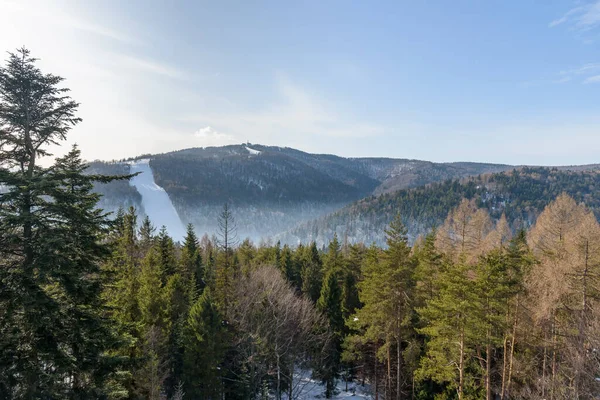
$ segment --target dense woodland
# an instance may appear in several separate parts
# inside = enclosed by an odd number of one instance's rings
[[[61,143],[71,128],[81,122],[76,115],[77,105],[60,86],[62,78],[40,72],[26,49],[19,49],[0,71],[0,214],[0,399],[233,399],[300,398],[304,388],[296,375],[308,372],[323,383],[324,397],[334,396],[336,380],[353,380],[369,386],[375,399],[591,399],[600,396],[600,328],[598,287],[600,270],[600,225],[587,203],[595,205],[595,193],[575,199],[564,192],[546,206],[530,229],[514,229],[503,214],[495,221],[481,200],[464,198],[447,210],[446,220],[410,245],[400,213],[385,229],[386,246],[344,243],[336,237],[322,249],[313,242],[295,247],[237,240],[234,209],[224,205],[215,235],[198,238],[190,225],[184,243],[175,243],[164,229],[157,229],[148,218],[139,218],[134,208],[120,211],[113,220],[97,207],[100,197],[93,184],[129,179],[126,175],[107,176],[89,173],[77,147],[45,168],[38,161],[53,143]]]
[[[376,243],[384,247],[386,238],[384,232],[386,226],[399,214],[407,228],[409,237],[411,243],[419,236],[442,224],[449,211],[457,206],[464,199],[475,200],[478,206],[487,210],[494,221],[505,215],[513,231],[522,228],[529,228],[547,205],[563,192],[567,193],[578,202],[584,202],[598,217],[600,213],[600,201],[597,196],[600,185],[600,175],[597,166],[587,166],[580,170],[575,167],[556,168],[538,167],[525,167],[506,172],[480,175],[462,179],[453,179],[416,188],[408,189],[365,198],[331,214],[302,224],[278,237],[284,243],[294,243],[301,241],[314,240],[321,245],[330,241],[334,234],[351,242]]]

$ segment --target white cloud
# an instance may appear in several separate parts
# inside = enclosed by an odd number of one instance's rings
[[[600,63],[587,63],[579,67],[570,69],[565,71],[561,71],[561,75],[579,75],[589,73],[596,70],[600,70]]]
[[[221,145],[233,143],[236,139],[231,135],[220,132],[209,126],[207,126],[200,129],[194,133],[194,136],[202,141],[203,144],[214,145]]]
[[[564,23],[565,23],[570,20],[573,16],[578,14],[582,12],[584,8],[580,6],[574,8],[570,10],[560,18],[557,19],[550,22],[549,27],[555,27]]]
[[[600,69],[600,63],[587,63],[577,67],[566,70],[561,71],[559,74],[561,77],[552,81],[552,83],[564,83],[575,80],[579,82],[586,83],[590,83],[595,82],[596,75]]]
[[[181,70],[167,64],[132,56],[124,55],[126,56],[117,56],[122,62],[123,66],[141,71],[155,74],[178,80],[188,80],[189,78],[188,74]]]
[[[278,99],[260,109],[250,111],[238,108],[229,112],[217,113],[203,113],[185,116],[182,120],[204,123],[220,127],[237,139],[263,143],[281,144],[279,138],[283,135],[288,139],[286,144],[295,144],[304,147],[308,147],[320,138],[345,139],[351,139],[368,138],[382,135],[386,129],[380,125],[357,120],[353,117],[351,112],[344,112],[339,106],[316,95],[305,88],[293,82],[288,78],[280,74],[275,79]]]
[[[600,0],[595,0],[586,4],[575,7],[570,10],[561,17],[549,23],[550,28],[565,24],[570,25],[576,29],[583,31],[592,29],[600,25]]]
[[[600,83],[600,75],[593,75],[595,76],[591,76],[585,79],[584,82],[585,84],[596,83]]]

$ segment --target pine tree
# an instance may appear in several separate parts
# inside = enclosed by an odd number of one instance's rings
[[[440,275],[440,289],[438,295],[427,302],[424,308],[419,309],[420,316],[428,324],[419,331],[428,336],[425,355],[421,360],[420,367],[416,374],[417,379],[421,380],[429,378],[438,383],[447,385],[455,391],[459,400],[465,399],[465,393],[473,390],[474,383],[471,376],[467,374],[467,367],[474,358],[476,345],[482,342],[481,337],[483,330],[480,317],[481,304],[474,283],[469,276],[471,269],[465,261],[454,264],[447,260]]]
[[[189,278],[193,277],[196,285],[195,290],[199,291],[205,286],[204,277],[204,268],[203,268],[201,252],[196,234],[195,233],[194,228],[192,224],[188,224],[186,236],[182,248],[180,266],[181,264],[181,273],[185,276]]]
[[[184,345],[184,330],[191,304],[190,300],[195,298],[195,294],[189,293],[194,289],[190,283],[194,283],[193,276],[191,282],[186,280],[181,274],[177,273],[170,277],[164,290],[164,300],[166,308],[166,315],[168,327],[167,349],[168,355],[168,376],[165,384],[167,396],[170,397],[176,392],[178,383],[183,380],[183,361],[185,348]]]
[[[326,386],[326,398],[332,397],[335,386],[335,380],[338,376],[339,372],[341,356],[341,342],[343,335],[344,323],[341,306],[342,294],[338,283],[338,279],[336,273],[332,271],[327,276],[324,281],[320,296],[317,302],[317,308],[325,315],[329,322],[329,326],[333,335],[329,357],[323,367],[322,374],[322,378]]]
[[[123,384],[123,392],[127,393],[133,397],[136,393],[135,381],[131,372],[138,362],[141,356],[140,344],[143,340],[142,318],[139,301],[141,266],[139,241],[136,234],[137,222],[136,208],[131,207],[122,217],[120,225],[117,230],[118,235],[112,244],[113,252],[110,258],[103,267],[105,273],[109,278],[108,282],[104,285],[103,296],[109,308],[109,314],[115,322],[115,328],[119,334],[124,339],[125,343],[116,353],[128,360],[129,372],[121,376],[115,383],[117,387]]]
[[[155,237],[155,233],[156,229],[152,224],[149,217],[146,215],[142,222],[140,229],[139,228],[140,245],[144,251],[147,251],[151,246]]]
[[[158,251],[159,261],[162,273],[162,276],[161,280],[164,286],[168,280],[177,270],[177,262],[175,252],[175,246],[172,238],[169,236],[165,226],[160,229],[156,242],[156,244]]]
[[[140,312],[140,339],[137,345],[139,367],[135,369],[134,377],[142,395],[147,398],[157,399],[168,375],[167,337],[168,333],[168,325],[164,291],[161,280],[164,275],[161,266],[160,250],[157,245],[149,251],[142,261],[139,279],[140,284],[138,294],[138,301]]]
[[[218,251],[215,262],[215,298],[222,312],[226,311],[232,299],[233,293],[233,285],[237,275],[237,267],[235,261],[235,254],[234,249],[237,244],[237,230],[234,218],[229,208],[228,204],[225,204],[218,220],[219,229],[217,242],[218,246]]]
[[[0,68],[0,185],[8,189],[0,196],[0,332],[0,396],[6,398],[78,398],[101,395],[104,380],[114,367],[104,352],[111,347],[114,336],[102,314],[103,305],[100,299],[100,272],[97,265],[106,255],[106,248],[99,244],[108,225],[105,215],[93,210],[99,198],[91,190],[93,183],[105,178],[83,176],[84,166],[76,149],[60,160],[49,170],[38,165],[38,158],[49,155],[48,146],[64,141],[70,129],[81,121],[75,114],[79,105],[67,95],[68,89],[59,88],[62,78],[41,72],[26,48],[10,54],[6,66]]]
[[[386,351],[388,382],[388,391],[400,397],[403,368],[403,352],[413,335],[411,324],[413,316],[413,306],[410,302],[414,298],[413,263],[410,257],[410,250],[405,228],[398,215],[386,230],[388,247],[379,258],[373,248],[363,273],[364,280],[359,283],[359,291],[360,301],[365,305],[356,312],[356,321],[353,325],[361,327],[364,332],[365,340],[377,343],[382,340]],[[392,378],[392,364],[395,364],[396,376]]]
[[[311,245],[304,248],[304,252],[301,258],[301,269],[302,291],[305,294],[315,303],[319,298],[322,284],[322,265],[320,256],[315,242],[312,242]]]
[[[334,273],[341,277],[344,269],[344,261],[342,252],[340,244],[336,233],[331,241],[328,246],[328,250],[324,258],[323,266],[325,274]]]
[[[185,329],[184,383],[185,389],[190,398],[199,399],[215,399],[220,398],[221,388],[221,374],[220,366],[224,359],[225,351],[225,331],[221,316],[215,303],[212,298],[211,291],[207,288],[191,308]]]
[[[111,225],[105,213],[95,207],[99,200],[99,195],[93,192],[94,182],[107,182],[128,177],[99,176],[86,174],[87,165],[82,162],[80,152],[75,145],[68,154],[56,160],[50,171],[51,180],[60,184],[50,192],[55,201],[52,207],[58,223],[52,231],[53,239],[47,252],[56,256],[55,260],[60,276],[60,289],[57,285],[51,290],[61,304],[70,332],[73,363],[71,395],[77,398],[102,395],[97,386],[110,370],[109,363],[114,363],[114,357],[109,357],[106,351],[115,349],[119,342],[111,326],[113,321],[106,317],[106,306],[101,296],[103,279],[100,263],[111,255],[105,239]]]
[[[342,308],[344,319],[348,319],[361,305],[357,284],[359,282],[361,275],[361,266],[363,261],[365,250],[364,246],[359,244],[347,246],[348,252],[348,256],[344,263],[345,265],[342,286]]]
[[[252,268],[253,267],[256,255],[256,250],[250,239],[245,239],[242,243],[237,250],[240,268],[242,275],[247,276]]]
[[[417,264],[414,272],[414,276],[416,283],[416,299],[421,306],[424,305],[427,300],[431,300],[437,293],[439,288],[437,283],[442,261],[442,255],[437,250],[435,246],[436,231],[435,230],[425,236],[423,243],[420,247],[415,247]]]
[[[292,251],[288,245],[284,245],[283,249],[281,250],[279,264],[279,268],[289,282],[293,284],[297,282],[297,278],[295,269],[295,265],[292,256]]]

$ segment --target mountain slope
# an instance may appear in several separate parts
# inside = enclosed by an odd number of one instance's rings
[[[533,223],[541,210],[561,192],[566,192],[578,201],[586,203],[596,214],[600,216],[600,173],[595,165],[584,168],[577,167],[578,171],[543,168],[521,168],[510,172],[489,174],[460,180],[450,180],[421,187],[365,198],[327,216],[305,223],[277,237],[284,242],[293,243],[315,240],[320,244],[329,241],[335,233],[351,242],[361,242],[384,244],[384,230],[397,213],[401,214],[412,239],[434,227],[440,225],[450,210],[458,205],[462,198],[476,198],[479,205],[488,209],[492,217],[497,218],[504,212],[514,228]]]
[[[383,158],[347,158],[324,154],[312,154],[289,148],[244,144],[219,147],[194,148],[163,154],[148,156],[157,185],[165,189],[184,223],[192,222],[200,233],[216,231],[218,214],[224,202],[230,203],[237,222],[240,237],[267,238],[291,228],[301,222],[325,215],[364,197],[394,189],[412,187],[448,179],[512,168],[506,165],[467,163],[438,164],[425,161]]]
[[[357,240],[381,241],[381,232],[373,233],[389,222],[390,216],[400,199],[411,207],[405,211],[411,218],[411,234],[438,223],[461,197],[471,190],[463,188],[461,183],[447,183],[447,179],[459,179],[510,170],[513,166],[481,163],[436,163],[418,160],[383,158],[347,158],[325,154],[312,154],[293,149],[252,144],[242,144],[219,147],[193,148],[162,154],[138,157],[149,160],[149,174],[153,174],[153,184],[164,189],[182,224],[192,223],[199,234],[216,233],[218,216],[224,203],[229,203],[237,223],[239,238],[249,237],[255,240],[276,236],[292,243],[311,239],[328,240],[334,230],[341,235],[348,235]],[[99,185],[97,190],[104,195],[100,206],[113,212],[120,206],[136,206],[142,216],[146,213],[141,193],[126,182],[115,182],[107,185]],[[130,163],[109,163],[95,162],[90,165],[93,172],[113,174],[130,172]],[[597,166],[578,166],[559,169],[587,171]],[[151,196],[154,191],[144,191],[143,196]],[[405,191],[428,185],[432,186],[411,191]],[[152,199],[146,199],[147,204],[156,204]],[[334,212],[352,204],[338,213]],[[440,209],[437,214],[430,211]],[[552,184],[549,180],[542,185]]]

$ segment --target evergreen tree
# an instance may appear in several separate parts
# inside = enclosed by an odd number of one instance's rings
[[[152,244],[153,240],[154,240],[156,228],[152,224],[149,217],[147,215],[143,220],[140,229],[139,228],[140,245],[146,252]]]
[[[417,262],[414,274],[414,278],[416,282],[416,299],[421,306],[424,305],[427,300],[431,300],[438,292],[438,278],[442,262],[442,254],[438,252],[435,246],[436,235],[436,231],[434,230],[426,235],[421,246],[415,246],[415,258]]]
[[[187,224],[187,231],[182,248],[181,257],[181,271],[183,275],[190,278],[193,277],[196,285],[195,290],[200,290],[205,286],[204,279],[204,270],[202,262],[201,249],[200,251],[198,240],[192,224]]]
[[[184,374],[185,390],[189,397],[195,399],[220,399],[221,387],[221,374],[220,366],[223,361],[226,349],[225,344],[225,330],[221,316],[212,297],[210,289],[205,289],[195,304],[191,308],[185,329],[185,343]]]
[[[334,234],[333,240],[329,243],[327,252],[325,255],[323,265],[325,275],[332,272],[341,277],[344,269],[344,260],[340,244],[338,240],[337,234]]]
[[[330,272],[324,280],[321,294],[317,303],[317,308],[325,315],[329,322],[329,326],[333,335],[329,356],[321,372],[323,381],[326,385],[326,398],[333,397],[335,385],[335,380],[338,376],[339,372],[341,356],[341,342],[343,335],[344,323],[341,306],[342,294],[338,283],[338,279],[335,272]]]
[[[103,395],[103,381],[114,367],[105,353],[113,344],[114,336],[102,314],[103,305],[99,297],[101,288],[98,264],[106,255],[106,248],[100,243],[108,225],[105,215],[93,210],[99,197],[92,193],[93,181],[110,181],[106,178],[83,175],[85,168],[76,149],[60,160],[49,170],[39,166],[38,158],[49,155],[49,146],[63,141],[71,128],[81,121],[75,114],[79,105],[67,95],[68,89],[59,88],[62,78],[41,72],[27,49],[23,48],[10,55],[5,67],[0,67],[0,185],[7,189],[0,197],[0,335],[0,393],[2,398],[80,398]]]
[[[286,278],[290,283],[294,284],[297,280],[294,261],[293,262],[292,252],[289,246],[285,245],[280,253],[279,268]]]
[[[314,303],[319,299],[322,283],[322,265],[320,256],[315,241],[310,244],[311,245],[304,248],[304,252],[302,256],[301,263],[302,292],[308,296]]]
[[[424,308],[418,309],[422,319],[428,324],[419,331],[428,336],[425,355],[421,360],[421,364],[416,376],[420,380],[429,378],[435,382],[446,385],[455,392],[459,400],[465,399],[465,392],[476,396],[482,393],[473,392],[475,385],[472,376],[467,374],[467,368],[474,359],[476,344],[482,343],[481,336],[483,330],[480,317],[481,304],[474,283],[469,277],[470,268],[466,262],[459,262],[455,264],[447,261],[440,276],[440,289],[438,295],[427,302]]]
[[[156,242],[158,250],[159,261],[162,273],[162,278],[161,280],[164,286],[168,280],[177,270],[177,262],[175,252],[175,246],[172,238],[169,236],[165,226],[160,229]]]
[[[183,361],[185,348],[184,343],[184,331],[188,315],[189,309],[191,305],[190,300],[195,299],[195,295],[189,292],[195,290],[191,286],[181,274],[177,273],[170,277],[164,290],[165,290],[166,315],[168,327],[167,349],[168,353],[168,375],[165,386],[168,398],[175,394],[178,385],[183,379]],[[193,276],[191,282],[194,283]]]
[[[217,242],[219,251],[215,260],[215,298],[222,312],[226,310],[232,300],[233,292],[233,285],[237,274],[237,270],[235,262],[235,254],[234,249],[237,244],[237,230],[234,218],[228,205],[229,204],[225,204],[218,220],[219,229]]]
[[[239,247],[237,252],[241,271],[244,276],[248,275],[254,263],[256,255],[256,250],[250,239],[245,239]]]

